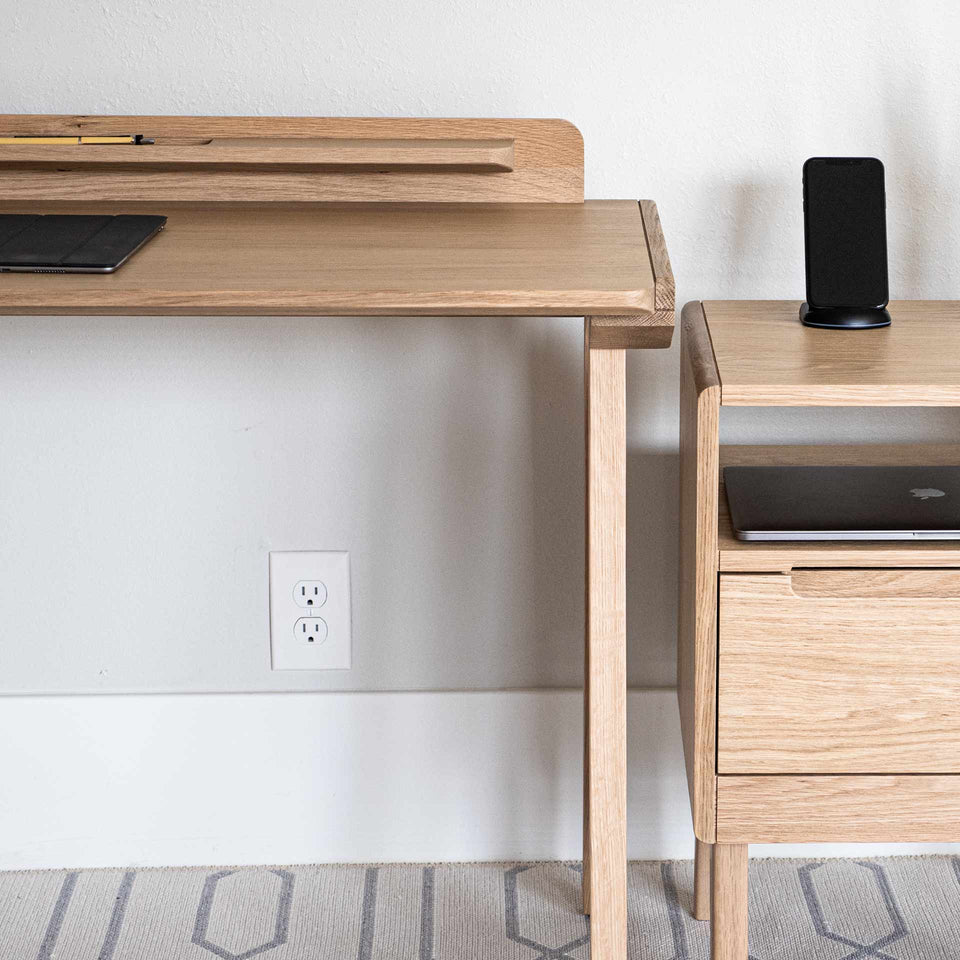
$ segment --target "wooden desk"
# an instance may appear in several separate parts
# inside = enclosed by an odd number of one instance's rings
[[[47,213],[120,212],[165,213],[167,227],[115,275],[4,274],[0,310],[6,314],[74,312],[122,315],[134,307],[138,314],[311,315],[476,315],[599,316],[594,333],[610,334],[609,314],[626,318],[611,329],[625,329],[636,346],[666,346],[672,334],[671,318],[655,308],[655,281],[637,201],[590,201],[579,204],[347,203],[194,203],[156,202],[0,203],[0,213],[42,212]]]
[[[741,542],[732,533],[720,472],[726,464],[960,464],[960,445],[719,446],[721,406],[960,406],[960,302],[892,302],[892,327],[859,331],[818,330],[800,325],[797,302],[734,301],[687,304],[683,311],[681,377],[681,563],[678,692],[696,845],[695,916],[713,921],[713,960],[747,960],[747,845],[752,842],[960,840],[960,689],[956,668],[960,655],[960,549],[958,541],[794,542]]]
[[[674,284],[656,207],[651,201],[583,201],[583,140],[571,124],[554,120],[481,120],[0,116],[0,136],[143,134],[157,140],[154,146],[0,145],[0,212],[154,212],[168,215],[167,229],[113,276],[0,274],[0,314],[247,315],[522,315],[584,316],[586,432],[586,640],[585,644],[584,909],[590,914],[593,960],[626,960],[625,488],[626,484],[625,350],[669,346],[674,323]]]

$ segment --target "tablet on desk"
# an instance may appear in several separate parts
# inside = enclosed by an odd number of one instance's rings
[[[112,273],[164,227],[167,218],[163,216],[133,215],[100,216],[92,215],[54,215],[0,214],[0,272],[79,273]]]

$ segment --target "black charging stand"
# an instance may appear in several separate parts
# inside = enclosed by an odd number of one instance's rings
[[[890,314],[884,307],[855,307],[811,308],[805,301],[800,308],[799,315],[803,325],[825,329],[864,329],[885,327],[890,325],[892,321]]]

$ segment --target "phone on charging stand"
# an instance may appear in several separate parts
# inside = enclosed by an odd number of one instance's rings
[[[807,160],[803,167],[803,186],[806,286],[806,302],[801,308],[800,318],[806,325],[834,329],[868,328],[888,326],[892,320],[886,309],[889,297],[888,288],[884,169],[880,160],[868,157],[815,157]]]

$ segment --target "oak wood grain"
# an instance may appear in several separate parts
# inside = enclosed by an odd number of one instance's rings
[[[681,322],[680,453],[680,567],[678,643],[678,695],[684,751],[695,834],[699,840],[711,843],[715,840],[716,632],[716,589],[718,470],[718,430],[720,387],[710,341],[699,302],[689,303],[683,308]]]
[[[719,580],[718,773],[960,773],[960,579],[960,571],[935,572],[915,570],[896,573],[816,571],[798,575],[797,589],[790,574],[723,574]]]
[[[246,138],[376,140],[514,140],[513,170],[492,175],[482,170],[393,172],[378,173],[212,170],[108,170],[78,166],[53,169],[0,169],[0,197],[23,200],[220,201],[246,202],[253,196],[262,201],[345,201],[583,203],[583,140],[578,130],[567,121],[548,119],[488,119],[229,117],[84,116],[0,115],[0,135],[89,135],[138,134],[157,138],[161,146],[172,140],[188,141],[186,146],[197,146],[197,140]]]
[[[675,281],[657,205],[653,200],[639,200],[639,206],[644,225],[652,271],[655,278],[655,311],[668,313],[672,316],[675,311],[676,295]]]
[[[960,404],[960,301],[895,301],[888,306],[894,323],[889,327],[875,330],[839,331],[804,327],[798,319],[798,301],[711,301],[704,304],[722,384],[723,405],[850,406],[946,406]]]
[[[591,957],[595,960],[619,960],[626,956],[626,454],[625,351],[590,349],[590,321],[585,322],[586,482],[586,710],[587,772],[585,816],[589,871],[585,898],[591,915]]]
[[[271,170],[318,170],[341,169],[382,170],[435,169],[483,172],[512,172],[514,162],[514,139],[397,139],[241,137],[218,137],[195,143],[165,143],[162,138],[153,144],[109,145],[81,145],[3,144],[0,148],[0,169],[54,167],[60,171],[90,167],[111,168],[189,169],[216,168]]]
[[[713,845],[695,838],[694,882],[693,918],[701,921],[709,920],[711,916],[712,874]]]
[[[712,846],[711,960],[747,960],[748,954],[748,848],[746,843],[718,843]]]
[[[796,567],[960,567],[960,541],[770,542],[738,541],[733,534],[725,492],[721,480],[718,504],[719,516],[718,534],[719,570],[725,572],[788,571]],[[721,467],[732,465],[792,464],[799,465],[960,465],[960,444],[887,444],[883,445],[747,445],[743,446],[723,445],[720,449]]]
[[[592,327],[591,341],[593,349],[664,349],[669,347],[672,341],[675,319],[674,314],[661,311],[651,315],[611,316],[593,316],[589,317]]]
[[[608,315],[591,317],[591,343],[594,349],[659,349],[669,347],[672,341],[676,318],[674,277],[656,204],[650,200],[639,200],[639,208],[649,255],[651,271],[654,281],[654,304],[652,313],[643,315]]]
[[[910,569],[889,568],[885,569],[795,569],[790,575],[791,590],[795,596],[803,598],[854,598],[861,599],[960,598],[960,570],[942,569]]]
[[[718,840],[725,843],[769,842],[960,842],[960,777],[947,775],[864,776],[720,776],[718,791]]]
[[[9,153],[0,173],[0,213],[159,213],[169,217],[166,231],[110,277],[5,275],[0,278],[0,314],[421,315],[583,315],[586,319],[587,473],[586,696],[584,901],[591,914],[592,960],[623,960],[626,954],[625,348],[668,345],[673,325],[673,279],[656,209],[649,201],[583,201],[583,142],[577,129],[565,121],[275,118],[0,116],[0,135],[141,135],[157,139],[154,153],[79,154]],[[453,150],[455,140],[471,141],[469,148]],[[207,149],[224,151],[212,164]]]
[[[0,212],[148,212],[168,215],[167,228],[113,275],[0,274],[0,314],[35,313],[285,315],[533,315],[581,316],[612,313],[651,317],[655,311],[655,284],[636,201],[594,201],[581,204],[120,204],[0,204]]]
[[[691,456],[697,419],[695,379],[684,347],[681,376],[681,493],[684,524],[708,503],[717,513],[718,527],[681,542],[680,695],[685,750],[697,824],[699,799],[715,792],[714,835],[696,832],[700,841],[716,840],[715,865],[724,859],[723,846],[754,842],[957,841],[960,820],[960,774],[952,758],[959,755],[956,666],[960,648],[960,545],[955,542],[749,543],[734,539],[719,475],[712,504],[684,475],[684,463],[711,460],[717,420],[711,422],[705,455]],[[892,303],[893,327],[860,335],[803,328],[797,317],[798,302],[706,302],[700,358],[716,382],[722,404],[777,405],[950,405],[960,403],[960,302]],[[721,447],[720,464],[960,464],[959,445],[805,446]],[[718,638],[716,596],[699,612],[687,570],[696,568],[697,551],[704,551],[704,575],[720,581]],[[696,686],[697,629],[719,665],[718,687]],[[725,880],[714,875],[713,891],[725,896],[744,882],[737,867]],[[723,950],[731,925],[714,914],[715,950]],[[732,955],[746,956],[745,927]],[[711,721],[719,738],[707,742]],[[713,754],[719,763],[719,776],[709,765]]]

